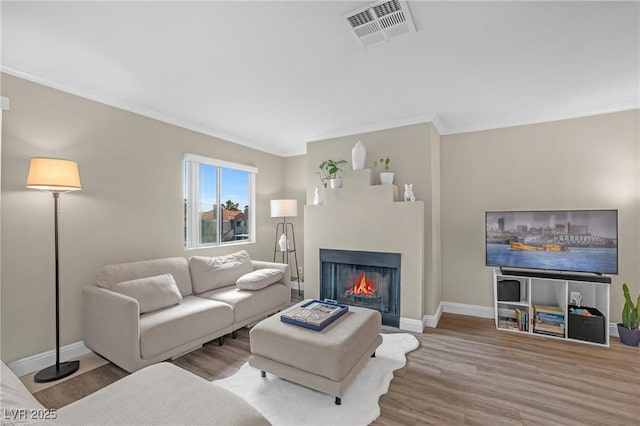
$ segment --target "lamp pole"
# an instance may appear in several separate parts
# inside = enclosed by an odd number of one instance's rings
[[[59,301],[60,297],[59,284],[59,250],[58,227],[59,192],[53,192],[54,206],[54,242],[55,264],[55,291],[56,305],[55,310],[56,314],[56,371],[60,371],[60,338],[59,315]]]

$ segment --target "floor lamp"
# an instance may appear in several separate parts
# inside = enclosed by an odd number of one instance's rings
[[[56,329],[56,364],[39,371],[34,377],[34,381],[39,383],[56,381],[72,374],[79,369],[79,361],[60,362],[59,292],[59,259],[58,236],[58,217],[59,195],[65,192],[81,190],[81,183],[77,163],[72,161],[50,158],[31,158],[26,188],[40,189],[52,193],[54,202],[54,229],[55,263]]]
[[[280,199],[278,200],[271,200],[271,217],[280,217],[284,220],[276,225],[273,262],[276,262],[276,256],[278,252],[282,253],[282,262],[289,265],[289,254],[293,253],[295,264],[295,275],[290,276],[290,280],[296,278],[298,287],[298,294],[301,294],[299,272],[295,242],[295,234],[292,222],[286,223],[286,217],[297,217],[297,200],[293,199]],[[289,235],[291,235],[291,245],[289,242]]]

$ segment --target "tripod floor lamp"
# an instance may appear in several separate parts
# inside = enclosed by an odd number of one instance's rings
[[[301,294],[299,271],[295,242],[295,234],[293,224],[285,222],[287,217],[297,217],[297,200],[293,199],[280,199],[278,200],[271,200],[271,217],[280,217],[284,220],[276,225],[273,260],[275,263],[278,252],[282,254],[282,263],[289,264],[290,260],[289,254],[293,254],[295,266],[295,275],[290,276],[290,280],[297,279],[298,293]]]
[[[34,381],[39,383],[55,381],[68,376],[77,371],[79,367],[79,361],[60,362],[60,338],[59,315],[60,298],[59,285],[59,259],[58,236],[58,218],[59,194],[66,192],[81,190],[81,185],[77,163],[72,161],[50,158],[31,158],[26,187],[30,188],[44,190],[52,193],[54,202],[54,225],[55,269],[55,288],[56,304],[55,308],[56,322],[56,364],[39,371],[34,377]]]

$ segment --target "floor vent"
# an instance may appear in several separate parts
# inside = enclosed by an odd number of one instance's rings
[[[378,44],[403,34],[416,31],[414,24],[411,17],[406,0],[388,0],[377,2],[342,15],[346,20],[352,34],[359,45],[364,48]]]

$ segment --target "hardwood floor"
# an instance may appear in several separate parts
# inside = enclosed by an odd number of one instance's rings
[[[612,339],[611,348],[606,348],[496,331],[491,320],[448,314],[443,314],[437,329],[426,329],[424,334],[416,334],[421,346],[409,354],[407,365],[396,372],[388,393],[380,398],[381,414],[374,425],[422,425],[426,424],[463,425],[637,425],[640,418],[640,348],[621,345],[618,339]],[[214,341],[196,351],[178,358],[173,363],[211,381],[232,375],[249,357],[248,329],[239,330],[237,339],[226,338],[222,348]],[[61,407],[125,376],[126,372],[110,363],[60,384],[36,393],[36,398],[49,408]],[[385,333],[400,332],[396,329],[384,327]]]
[[[640,389],[640,348],[624,346],[616,339],[612,339],[611,348],[606,348],[549,339],[537,336],[526,336],[496,331],[493,321],[448,314],[444,314],[437,329],[427,329],[419,338],[421,345],[419,349],[409,354],[407,366],[396,373],[388,394],[381,398],[382,415],[374,424],[427,424],[530,425],[534,424],[563,425],[637,425],[640,418],[640,407],[638,397]]]

